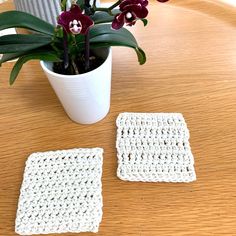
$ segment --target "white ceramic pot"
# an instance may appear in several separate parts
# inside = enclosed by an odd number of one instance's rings
[[[112,52],[110,48],[108,49],[102,49],[102,54],[100,54],[105,60],[101,66],[94,70],[87,73],[76,75],[64,75],[58,74],[52,71],[52,63],[41,61],[41,65],[49,81],[66,112],[70,118],[74,121],[78,123],[85,124],[90,124],[95,123],[99,121],[105,117],[109,111],[110,105],[111,83],[112,59]]]
[[[38,17],[54,25],[58,24],[57,23],[57,18],[61,11],[61,9],[60,4],[61,0],[14,0],[14,3],[16,10],[26,12]],[[67,1],[67,6],[68,10],[71,4],[71,1]],[[97,6],[99,6],[101,1],[97,1]],[[91,0],[91,5],[93,1]]]

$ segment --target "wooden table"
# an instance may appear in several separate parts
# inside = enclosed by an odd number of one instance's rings
[[[114,48],[111,110],[107,117],[97,124],[85,126],[74,123],[68,119],[37,62],[31,62],[25,65],[14,87],[9,87],[8,78],[12,63],[4,64],[0,71],[0,144],[0,236],[14,236],[14,220],[25,161],[31,152],[84,147],[104,147],[104,157],[103,180],[104,214],[98,235],[107,236],[124,236],[128,235],[143,236],[171,236],[236,235],[236,40],[236,8],[221,4],[216,1],[173,0],[168,4],[152,3],[150,7],[149,25],[144,29],[140,22],[133,30],[148,57],[147,63],[143,66],[138,65],[135,54],[132,50],[124,48]],[[189,184],[143,183],[123,182],[116,177],[117,162],[115,145],[116,131],[115,120],[118,114],[125,111],[135,112],[180,112],[184,114],[191,133],[191,143],[196,165],[197,181]],[[11,1],[0,5],[0,11],[13,8]],[[87,233],[80,235],[95,235]]]

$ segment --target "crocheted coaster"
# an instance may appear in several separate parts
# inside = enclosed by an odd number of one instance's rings
[[[35,153],[31,154],[26,163],[25,171],[23,181],[21,188],[15,225],[15,232],[21,235],[60,233],[72,232],[76,233],[83,232],[97,232],[102,218],[102,197],[101,190],[102,186],[101,181],[103,156],[102,158],[103,149],[97,148],[89,149],[76,149]]]
[[[117,133],[117,141],[116,143],[118,159],[118,165],[117,174],[120,179],[131,181],[158,182],[190,182],[196,180],[196,177],[194,169],[194,160],[189,143],[189,132],[182,114],[176,113],[123,113],[118,116],[116,123],[118,128]]]

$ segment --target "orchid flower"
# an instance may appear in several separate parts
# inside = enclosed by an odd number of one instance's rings
[[[58,24],[62,26],[64,30],[68,33],[71,33],[75,35],[77,34],[81,34],[85,35],[90,27],[95,23],[87,16],[82,13],[82,11],[79,6],[74,4],[69,11],[66,11],[62,12],[58,19]]]
[[[148,5],[148,1],[146,0],[123,0],[120,4],[119,6],[121,13],[117,14],[114,19],[112,23],[112,28],[116,30],[117,30],[123,27],[124,24],[131,26],[135,24],[138,19],[142,19],[148,16],[148,11],[146,7]]]

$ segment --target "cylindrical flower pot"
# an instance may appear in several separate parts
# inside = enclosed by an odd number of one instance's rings
[[[14,0],[14,2],[16,10],[25,12],[29,13],[46,21],[54,25],[58,24],[57,23],[57,18],[61,11],[61,9],[60,4],[61,0]],[[71,1],[67,1],[67,6],[68,10],[71,4]],[[100,3],[101,2],[97,1],[97,5],[100,5]]]
[[[14,0],[14,3],[17,10],[20,11],[26,12],[38,17],[54,25],[56,25],[57,21],[57,16],[60,14],[61,10],[60,4],[60,0]]]
[[[106,116],[109,111],[110,105],[111,83],[112,59],[112,52],[110,48],[108,49],[102,49],[104,56],[105,60],[102,65],[92,71],[83,74],[75,75],[64,75],[58,74],[52,71],[52,63],[48,62],[40,61],[41,65],[47,77],[57,96],[69,117],[74,121],[78,123],[85,124],[90,124],[95,123],[102,119]]]

